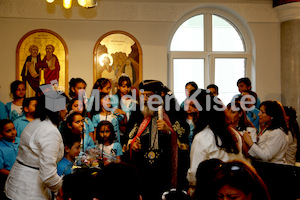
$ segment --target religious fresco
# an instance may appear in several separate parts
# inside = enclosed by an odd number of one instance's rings
[[[56,80],[61,88],[64,88],[66,92],[68,86],[67,79],[67,55],[68,53],[66,45],[63,39],[57,34],[49,30],[43,29],[37,29],[39,30],[34,30],[24,35],[20,40],[17,47],[16,54],[16,79],[24,81],[26,84],[26,96],[29,97],[35,96],[35,94],[39,86],[43,84],[51,84],[51,81]]]
[[[111,80],[112,86],[112,94],[116,94],[117,88],[118,80],[120,76],[125,75],[129,77],[132,83],[132,87],[138,88],[138,84],[142,81],[142,55],[141,48],[137,40],[131,35],[125,32],[119,31],[114,31],[101,36],[97,42],[94,49],[94,82],[100,78],[106,78]]]

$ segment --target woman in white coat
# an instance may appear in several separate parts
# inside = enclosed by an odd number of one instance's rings
[[[49,200],[53,198],[52,194],[58,191],[62,184],[62,180],[57,173],[57,162],[63,157],[64,149],[62,138],[57,126],[59,117],[59,112],[53,112],[45,108],[45,97],[43,94],[39,99],[36,111],[36,119],[26,126],[26,127],[22,133],[20,143],[19,149],[16,161],[13,166],[7,179],[4,191],[8,199],[17,200]]]
[[[285,155],[287,151],[288,147],[288,128],[284,110],[282,105],[277,101],[266,101],[261,103],[260,107],[260,111],[258,115],[259,117],[259,121],[261,129],[258,135],[258,142],[256,143],[253,142],[250,134],[244,134],[243,137],[246,143],[249,147],[249,152],[248,150],[249,155],[256,159],[261,161],[282,164],[286,164]]]
[[[187,178],[189,182],[190,187],[189,192],[192,197],[193,195],[193,191],[196,184],[196,172],[199,164],[204,161],[209,159],[216,158],[221,160],[225,162],[236,159],[241,160],[246,160],[242,152],[242,139],[239,133],[227,123],[226,118],[225,109],[224,105],[210,94],[209,94],[204,90],[196,90],[192,95],[197,97],[194,101],[195,105],[199,111],[199,118],[196,125],[194,133],[196,133],[193,140],[191,148],[190,157],[190,168],[188,169]],[[198,95],[194,94],[198,92]]]

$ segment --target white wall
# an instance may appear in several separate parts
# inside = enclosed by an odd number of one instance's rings
[[[73,77],[80,77],[87,81],[88,86],[87,91],[91,90],[93,83],[93,50],[96,43],[100,36],[112,30],[122,30],[128,32],[137,38],[141,45],[143,53],[143,76],[146,80],[151,78],[161,80],[167,84],[167,50],[168,30],[171,26],[170,23],[149,23],[147,24],[139,22],[127,23],[121,22],[69,21],[63,21],[53,20],[47,21],[43,20],[13,19],[4,19],[0,19],[1,27],[5,27],[5,29],[1,28],[0,35],[0,42],[3,46],[0,58],[3,61],[1,67],[2,72],[0,82],[0,97],[1,101],[6,102],[10,101],[8,96],[10,83],[15,80],[16,74],[16,64],[15,57],[16,47],[21,37],[26,33],[32,30],[41,28],[45,29],[49,29],[60,35],[66,42],[69,52],[69,79]]]
[[[5,103],[12,100],[9,97],[9,86],[11,82],[15,80],[16,74],[16,47],[19,41],[24,34],[35,29],[49,29],[60,35],[65,41],[69,51],[69,70],[68,79],[75,77],[82,77],[88,84],[87,91],[91,90],[93,83],[93,50],[97,40],[105,33],[115,30],[120,30],[128,32],[136,38],[141,44],[143,55],[143,79],[157,79],[167,84],[167,47],[171,31],[175,23],[185,14],[191,10],[203,5],[203,3],[175,3],[171,4],[157,3],[140,3],[136,2],[116,4],[116,2],[110,3],[106,1],[99,5],[98,11],[91,16],[86,17],[82,17],[82,10],[74,7],[72,11],[72,15],[67,15],[58,6],[54,12],[50,12],[48,5],[41,4],[38,11],[40,13],[32,15],[27,13],[21,12],[18,6],[11,0],[12,4],[11,12],[5,12],[0,9],[0,43],[2,46],[0,56],[1,63],[0,84],[0,100]],[[280,25],[271,2],[262,1],[262,4],[227,4],[222,3],[222,5],[234,10],[245,19],[253,32],[256,45],[256,90],[261,100],[274,99],[280,100]],[[31,2],[41,2],[38,0],[30,0]],[[108,8],[114,10],[108,13]],[[25,7],[26,4],[20,4]]]
[[[256,46],[256,91],[261,101],[270,100],[281,100],[281,82],[280,71],[281,73],[280,64],[280,43],[277,41],[280,41],[280,27],[279,23],[250,23],[250,26],[253,32],[255,38]]]

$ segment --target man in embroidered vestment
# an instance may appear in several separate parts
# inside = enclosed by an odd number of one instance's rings
[[[140,175],[142,182],[142,192],[143,200],[160,200],[163,192],[172,188],[177,188],[178,147],[177,143],[178,141],[177,132],[175,132],[169,117],[162,106],[164,101],[161,96],[163,85],[160,81],[152,80],[145,80],[138,85],[141,93],[140,105],[135,112],[133,112],[127,125],[125,135],[128,139],[127,148],[130,158],[129,162],[136,166]]]

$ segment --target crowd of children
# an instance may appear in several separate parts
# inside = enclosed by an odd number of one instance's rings
[[[87,84],[82,78],[72,78],[69,83],[69,98],[67,102],[65,117],[60,121],[58,129],[61,133],[65,147],[65,154],[63,158],[57,165],[57,172],[60,176],[70,174],[76,157],[81,154],[92,148],[98,148],[103,151],[103,155],[111,158],[108,160],[121,161],[122,150],[121,141],[124,134],[126,123],[129,119],[133,103],[136,103],[127,95],[131,95],[131,82],[128,76],[121,76],[119,82],[117,94],[112,96],[106,96],[110,93],[111,85],[110,79],[102,78],[98,79],[94,84],[93,89],[97,89],[100,93],[100,109],[97,110],[95,106],[98,102],[93,102],[97,99],[88,99],[87,100],[85,91]],[[40,93],[36,93],[36,97],[25,98],[26,91],[25,84],[18,80],[11,83],[11,96],[14,100],[5,104],[1,101],[0,108],[1,126],[0,143],[1,147],[0,162],[1,186],[1,191],[3,191],[5,180],[9,172],[17,157],[18,147],[22,132],[29,123],[35,119],[35,111]],[[90,101],[93,103],[88,112],[86,107],[88,106]],[[113,99],[113,106],[110,100]]]
[[[89,100],[86,96],[85,90],[87,86],[86,82],[80,78],[72,78],[69,83],[68,103],[66,107],[66,113],[59,125],[59,130],[62,136],[64,145],[64,156],[57,164],[57,174],[60,176],[71,174],[73,170],[76,158],[91,149],[97,149],[101,151],[103,160],[109,160],[109,162],[104,162],[105,167],[110,162],[114,162],[118,163],[122,161],[123,152],[122,148],[125,141],[125,135],[126,124],[129,120],[132,112],[138,103],[137,99],[133,98],[131,81],[128,76],[122,75],[118,81],[118,89],[116,94],[110,96],[111,84],[110,79],[101,78],[96,81],[93,88],[100,92],[99,99],[92,95]],[[272,130],[282,126],[274,126],[273,114],[268,109],[269,103],[264,103],[260,107],[260,100],[255,92],[251,90],[251,81],[247,78],[242,78],[237,81],[237,84],[240,94],[234,96],[231,102],[227,106],[226,112],[227,122],[246,142],[248,146],[242,147],[248,150],[251,155],[247,154],[248,157],[260,159],[267,153],[263,150],[269,145],[260,146],[259,141],[263,134],[268,130]],[[35,119],[36,106],[38,102],[38,97],[25,97],[26,91],[25,84],[18,80],[11,83],[11,94],[13,101],[6,103],[0,102],[0,189],[3,191],[6,178],[17,157],[19,143],[22,138],[22,133],[28,124]],[[185,87],[187,97],[182,103],[180,107],[185,110],[186,121],[190,127],[188,144],[190,151],[192,146],[194,138],[197,133],[199,121],[199,112],[202,111],[196,108],[195,101],[188,98],[194,93],[199,90],[196,82],[188,82]],[[281,113],[283,115],[287,114],[290,120],[289,132],[289,144],[290,148],[284,146],[285,151],[289,151],[288,157],[289,162],[284,164],[294,165],[296,161],[300,159],[297,149],[297,145],[300,141],[299,136],[299,127],[296,121],[296,112],[291,108],[286,107],[286,111]],[[211,84],[207,86],[212,96],[217,97],[219,93],[217,85]],[[261,118],[266,117],[263,115],[271,116],[269,121],[262,122]],[[283,108],[279,102],[275,103],[279,109]],[[273,158],[268,158],[263,161],[272,161]],[[245,109],[241,104],[246,105]],[[274,127],[270,129],[272,123]],[[3,192],[0,197],[4,197]]]

